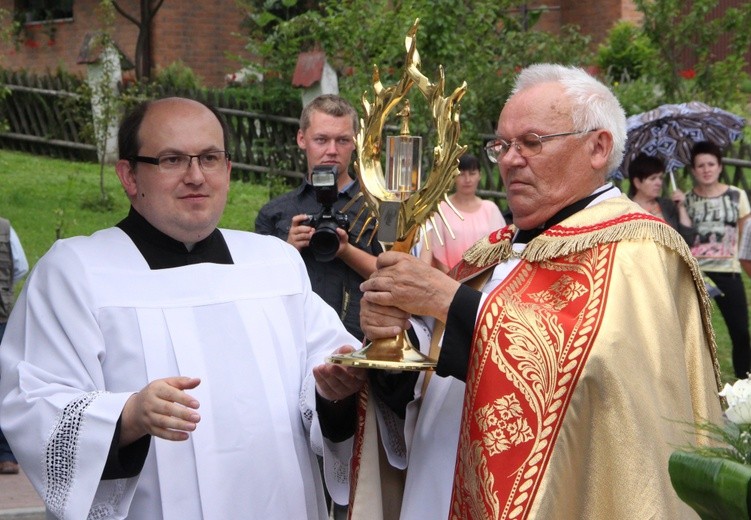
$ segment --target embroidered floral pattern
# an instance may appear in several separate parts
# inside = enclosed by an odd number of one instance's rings
[[[490,457],[507,450],[512,445],[518,445],[533,439],[532,431],[527,422],[522,416],[523,410],[515,394],[509,394],[494,401],[482,407],[475,412],[475,419],[480,429],[483,433],[483,443]]]
[[[554,311],[560,311],[570,302],[586,293],[588,289],[582,284],[577,282],[570,276],[564,275],[548,289],[536,293],[530,294],[530,298]]]
[[[522,262],[506,280],[489,295],[478,321],[470,362],[451,518],[472,519],[492,518],[513,519],[526,518],[543,476],[565,416],[566,408],[599,329],[615,248],[615,244],[604,244],[584,251],[537,262]]]

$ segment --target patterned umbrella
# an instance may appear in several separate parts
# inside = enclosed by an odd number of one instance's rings
[[[628,164],[640,153],[659,157],[665,164],[667,173],[671,173],[674,169],[690,165],[690,150],[695,143],[701,141],[712,141],[723,150],[741,137],[745,122],[744,118],[718,108],[712,107],[700,102],[694,101],[686,103],[662,105],[652,110],[627,118],[627,139],[625,156],[622,165],[610,175],[618,180],[628,176]]]

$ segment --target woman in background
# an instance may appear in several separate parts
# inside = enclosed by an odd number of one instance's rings
[[[732,361],[736,377],[745,378],[751,368],[751,343],[747,303],[738,254],[738,243],[741,230],[751,210],[745,191],[719,181],[722,170],[722,154],[719,146],[707,141],[696,143],[692,149],[692,171],[695,181],[694,189],[686,195],[686,207],[697,234],[696,239],[690,244],[692,253],[696,258],[702,270],[716,285],[722,293],[715,300],[724,319],[732,342]]]
[[[441,202],[440,208],[456,238],[452,238],[442,219],[436,213],[435,220],[435,227],[427,233],[429,247],[425,247],[424,239],[420,253],[420,258],[446,273],[462,259],[463,253],[479,239],[493,231],[505,226],[505,222],[497,205],[490,201],[481,199],[476,193],[481,177],[479,160],[474,155],[464,154],[459,161],[459,174],[455,180],[455,192],[449,196],[449,200],[459,213],[461,217],[445,202]]]
[[[674,190],[669,199],[661,196],[663,188],[665,172],[664,164],[659,158],[641,154],[630,162],[628,169],[630,183],[628,196],[634,201],[638,203],[644,210],[655,216],[664,220],[672,227],[691,245],[696,237],[696,232],[693,228],[692,223],[685,206],[685,194],[679,190]]]

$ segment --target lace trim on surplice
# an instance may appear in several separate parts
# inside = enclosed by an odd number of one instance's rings
[[[302,416],[305,429],[308,434],[308,438],[312,451],[318,456],[323,456],[323,445],[317,441],[314,437],[310,435],[311,426],[315,416],[315,411],[311,408],[310,404],[315,402],[315,398],[314,393],[315,387],[312,374],[308,374],[303,382],[299,397],[298,405]]]
[[[57,517],[63,517],[65,512],[77,465],[80,454],[80,437],[84,424],[84,414],[90,405],[105,392],[95,391],[83,395],[70,402],[61,412],[49,437],[45,453],[46,483],[44,501],[49,510]]]
[[[400,459],[405,460],[407,456],[406,443],[404,435],[404,419],[400,419],[397,414],[384,403],[378,399],[375,399],[375,402],[383,421],[383,425],[389,434],[383,436],[383,441],[388,444],[388,448]]]
[[[122,479],[113,481],[114,487],[109,495],[102,501],[95,503],[91,508],[87,517],[87,520],[105,520],[115,518],[116,514],[116,504],[120,503],[127,489],[126,480]]]

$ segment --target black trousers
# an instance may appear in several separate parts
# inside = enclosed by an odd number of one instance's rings
[[[726,324],[732,344],[732,361],[736,378],[746,378],[751,370],[751,337],[749,333],[749,324],[748,305],[743,281],[740,273],[706,272],[707,275],[724,295],[714,298]]]

